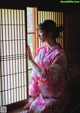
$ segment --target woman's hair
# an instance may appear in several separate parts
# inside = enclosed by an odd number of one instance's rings
[[[58,38],[60,36],[60,32],[64,31],[63,30],[63,26],[61,26],[57,27],[55,22],[52,20],[46,20],[44,21],[38,25],[38,30],[51,31],[53,33],[54,37],[54,38]]]

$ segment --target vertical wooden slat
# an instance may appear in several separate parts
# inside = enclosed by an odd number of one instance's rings
[[[1,51],[2,51],[1,47],[2,43],[0,43],[0,105],[2,105],[2,94],[1,90],[2,88],[1,83],[2,85],[2,79],[1,75],[2,71],[1,64]],[[2,39],[2,32],[1,19],[1,8],[0,10],[0,42]]]
[[[3,37],[3,49],[4,47],[3,52],[4,58],[6,56],[5,51],[5,40],[4,42],[5,38],[5,17],[4,10],[2,10],[2,17],[3,23],[2,21],[3,26],[3,30],[2,33],[4,30]],[[5,72],[5,70],[4,71],[4,76],[3,74],[2,77],[2,81],[4,84],[2,91],[3,93],[3,104],[4,106],[6,102],[5,101],[5,76],[4,78]],[[3,68],[5,69],[5,63],[6,65],[5,59],[3,59]]]

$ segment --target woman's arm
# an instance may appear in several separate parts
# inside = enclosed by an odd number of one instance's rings
[[[52,61],[51,65],[46,67],[46,70],[45,68],[42,76],[43,77],[53,80],[57,80],[56,81],[60,79],[61,79],[61,77],[65,72],[67,68],[67,60],[64,53],[61,54],[61,55],[54,57],[56,58]]]
[[[37,71],[41,73],[42,71],[42,69],[38,66],[40,65],[36,65],[38,64],[32,59],[30,60],[32,64],[36,70]]]
[[[29,59],[31,62],[33,66],[36,70],[36,71],[41,73],[42,71],[42,70],[39,66],[33,59],[31,51],[29,46],[27,44],[27,54],[29,58]]]

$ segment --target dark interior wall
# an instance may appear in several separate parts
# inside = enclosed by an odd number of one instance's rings
[[[65,48],[67,53],[68,59],[69,62],[72,63],[76,64],[80,64],[80,14],[78,13],[72,13],[68,12],[70,13],[64,13],[64,19],[65,33]]]

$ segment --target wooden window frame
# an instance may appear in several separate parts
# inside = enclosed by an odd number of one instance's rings
[[[7,108],[7,111],[10,112],[14,109],[18,108],[19,106],[19,108],[24,106],[28,101],[29,98],[28,95],[29,97],[28,93],[27,94],[27,99],[10,104],[4,106],[8,107]],[[34,8],[34,12],[35,18],[34,22],[35,28],[34,26],[35,31],[33,33],[36,40],[35,39],[35,43],[34,46],[35,44],[34,48],[36,48],[32,50],[36,50],[37,46],[38,46],[37,39],[37,32],[36,28],[37,24],[37,8]],[[27,14],[26,16],[27,10],[25,9],[23,7],[23,10],[25,10],[25,26],[27,26]],[[27,27],[25,27],[25,37],[27,37],[27,31]],[[26,66],[27,69],[28,70],[28,60],[27,58],[26,62],[27,68]],[[35,58],[36,51],[34,51],[34,56]],[[27,83],[27,92],[28,92],[28,82]],[[26,46],[27,44],[27,38],[26,39]],[[28,75],[28,72],[27,70],[27,75]],[[28,76],[27,77],[27,81],[28,80]],[[22,10],[21,7],[20,10]],[[7,7],[7,9],[8,9],[8,8]],[[13,10],[14,10],[14,9],[13,8]],[[19,10],[19,9],[18,8],[18,10]],[[32,34],[32,33],[31,32],[31,34]]]

